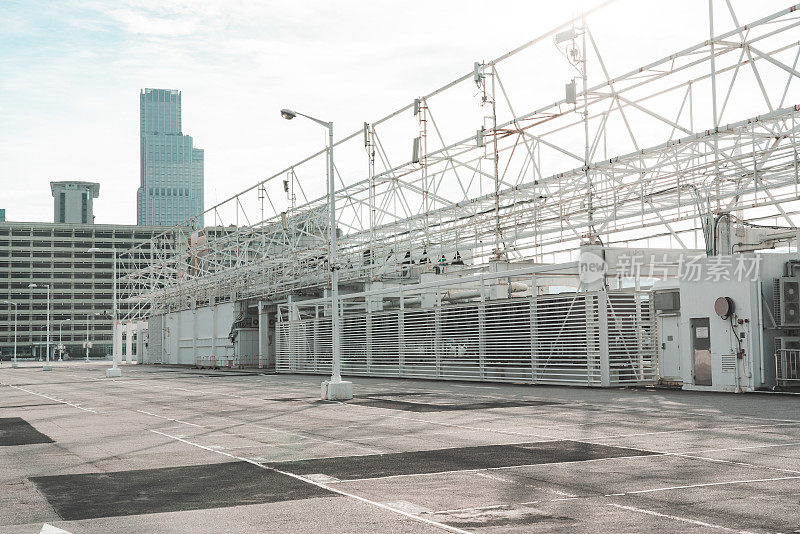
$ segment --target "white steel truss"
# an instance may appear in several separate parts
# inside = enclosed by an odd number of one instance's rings
[[[797,39],[800,5],[794,5],[743,25],[729,0],[708,1],[709,36],[693,45],[620,74],[610,73],[590,24],[592,10],[492,61],[476,63],[472,71],[336,142],[336,197],[340,279],[343,284],[408,278],[408,264],[484,263],[491,259],[563,261],[582,243],[713,249],[712,220],[723,213],[752,222],[795,229],[800,185],[797,150],[800,119],[800,43]],[[121,279],[133,319],[154,310],[176,310],[213,301],[255,298],[278,300],[291,293],[317,293],[329,284],[331,266],[327,265],[327,198],[312,196],[313,184],[324,184],[324,149],[204,212],[214,226],[192,233],[184,230],[185,247],[165,249],[162,259]],[[526,90],[527,79],[517,75],[540,54],[554,49],[564,56],[568,89],[562,99],[544,105]],[[135,248],[120,255],[121,262],[135,262],[139,251]],[[722,19],[729,30],[714,32]],[[462,116],[480,117],[471,126]]]

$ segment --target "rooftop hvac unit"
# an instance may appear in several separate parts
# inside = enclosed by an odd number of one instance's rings
[[[775,340],[776,374],[776,384],[779,386],[794,386],[800,384],[800,337],[796,336],[777,336]]]
[[[800,277],[782,277],[775,280],[775,293],[776,321],[780,327],[800,328]]]
[[[775,351],[784,350],[800,350],[800,337],[796,336],[776,336],[775,339]]]

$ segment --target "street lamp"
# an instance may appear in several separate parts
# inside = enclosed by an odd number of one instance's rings
[[[91,346],[90,335],[90,319],[94,316],[98,316],[102,315],[102,312],[97,312],[93,314],[91,313],[87,313],[86,324],[86,340],[85,347],[86,349],[85,362],[89,364],[89,355]]]
[[[112,247],[112,270],[113,286],[112,317],[112,368],[106,370],[106,376],[109,378],[121,377],[121,370],[118,366],[116,350],[117,350],[116,335],[116,331],[118,327],[117,322],[117,253],[116,247]],[[93,247],[87,250],[88,253],[94,253],[103,252],[101,248]]]
[[[0,301],[14,307],[14,344],[13,361],[11,367],[16,368],[18,367],[17,358],[17,320],[18,304],[14,303],[10,301]]]
[[[62,320],[59,323],[59,360],[57,361],[63,361],[62,357],[63,355],[64,347],[62,343],[62,329],[63,323],[68,322],[70,321],[70,317],[66,319]]]
[[[46,355],[46,359],[42,369],[45,371],[51,371],[52,367],[50,364],[50,284],[42,284],[47,290],[47,318],[46,322],[47,326],[47,336]],[[35,283],[31,283],[27,286],[31,289],[34,289],[40,286]]]
[[[352,382],[341,380],[340,326],[338,284],[339,273],[338,258],[337,228],[335,206],[335,187],[333,157],[333,123],[323,121],[289,109],[282,109],[280,113],[284,119],[291,120],[300,115],[327,128],[329,133],[327,174],[328,182],[328,198],[330,222],[329,261],[329,266],[331,270],[331,307],[332,329],[332,372],[330,381],[323,382],[321,386],[321,395],[324,400],[344,400],[353,398]]]

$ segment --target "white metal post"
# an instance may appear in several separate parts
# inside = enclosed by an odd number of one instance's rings
[[[50,286],[48,283],[45,287],[47,288],[47,346],[46,359],[43,368],[44,371],[48,371],[52,370],[52,366],[50,364]]]
[[[596,293],[598,318],[599,322],[599,358],[601,387],[610,387],[610,357],[608,333],[609,332],[608,317],[608,295],[605,289],[601,289]],[[591,299],[591,294],[588,294],[587,299]]]
[[[89,333],[90,327],[90,323],[91,313],[87,313],[86,330],[86,349],[85,362],[89,363],[89,341],[90,337]]]
[[[298,115],[305,117],[327,128],[328,132],[328,150],[327,159],[328,196],[330,223],[329,234],[329,267],[331,271],[331,303],[332,355],[332,372],[330,381],[322,383],[321,390],[322,398],[328,400],[344,400],[352,398],[352,383],[341,380],[340,325],[340,313],[338,293],[338,280],[339,276],[337,224],[335,206],[335,176],[333,154],[334,143],[333,134],[333,122],[325,122],[307,115],[285,109],[280,112],[287,121]]]
[[[112,351],[112,368],[106,370],[106,376],[110,378],[121,376],[121,370],[118,366],[117,356],[121,351],[121,335],[120,326],[117,322],[117,254],[116,247],[112,247],[112,277],[113,281],[112,302],[112,320],[113,328]]]
[[[13,360],[11,365],[12,369],[18,367],[17,358],[17,332],[18,304],[14,303],[10,301],[0,301],[14,307],[14,335],[13,356]]]
[[[335,207],[335,182],[333,158],[333,122],[328,122],[329,138],[328,167],[328,185],[330,228],[330,239],[329,266],[331,270],[331,302],[332,324],[332,369],[331,382],[336,383],[341,382],[340,322],[338,275],[338,237]]]
[[[18,366],[17,357],[17,337],[18,305],[14,303],[10,303],[14,305],[14,352],[13,357],[12,368],[16,368]]]

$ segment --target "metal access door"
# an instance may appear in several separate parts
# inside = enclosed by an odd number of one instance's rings
[[[659,353],[659,378],[670,381],[681,381],[681,371],[680,364],[681,354],[679,342],[679,326],[680,316],[676,314],[670,315],[662,315],[658,317]]]
[[[163,357],[163,339],[164,315],[154,315],[148,318],[147,357],[147,363],[162,363]]]
[[[712,386],[711,354],[710,347],[710,338],[709,317],[703,318],[692,318],[690,321],[694,368],[694,385]]]

